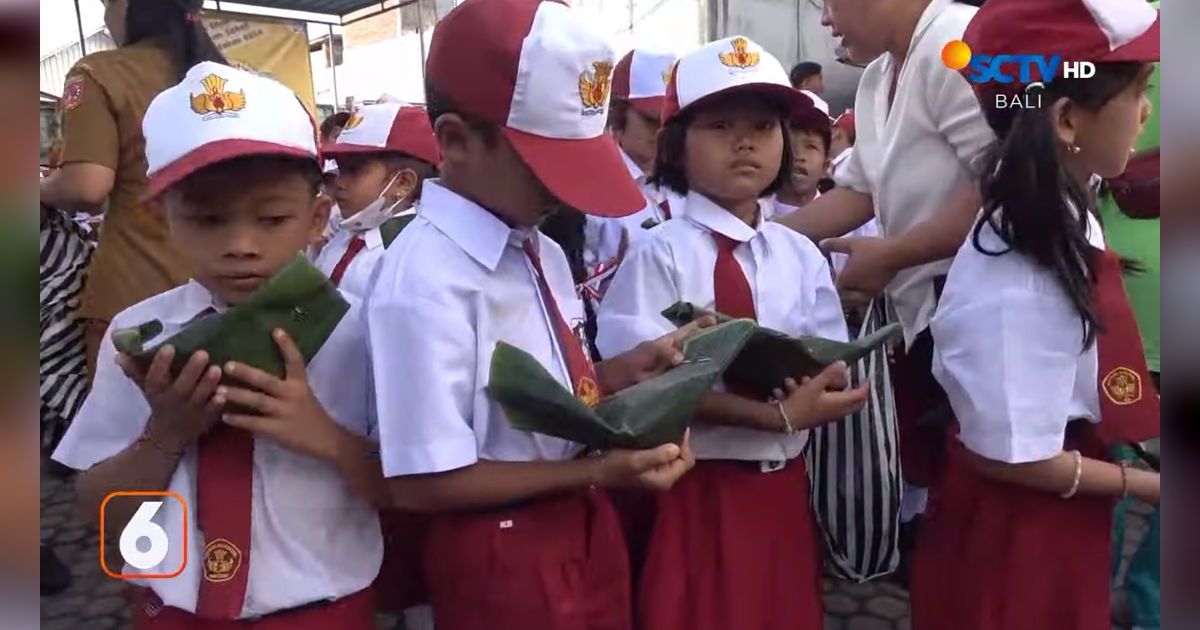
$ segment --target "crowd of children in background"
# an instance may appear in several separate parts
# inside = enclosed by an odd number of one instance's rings
[[[681,340],[707,321],[677,330],[660,312],[683,300],[786,333],[845,340],[853,296],[840,294],[836,277],[847,261],[782,222],[829,191],[842,168],[861,178],[854,111],[831,117],[819,65],[802,63],[789,75],[772,55],[747,37],[728,37],[682,54],[639,47],[618,59],[605,39],[567,5],[543,0],[466,0],[440,21],[429,48],[424,108],[388,100],[329,118],[318,129],[293,93],[273,80],[212,61],[198,64],[151,103],[144,119],[149,185],[193,280],[116,314],[100,349],[92,387],[53,457],[76,470],[83,512],[95,514],[111,490],[172,491],[185,498],[192,514],[165,503],[158,518],[169,532],[186,526],[187,548],[171,548],[163,567],[190,558],[179,577],[139,580],[134,617],[137,628],[373,628],[375,610],[403,611],[410,629],[683,630],[822,628],[822,546],[809,502],[803,453],[810,429],[845,417],[863,404],[868,389],[849,387],[842,362],[800,382],[788,378],[766,399],[720,385],[705,397],[683,442],[642,450],[587,451],[581,444],[513,429],[486,390],[493,349],[500,340],[520,347],[584,402],[624,389],[681,363]],[[1158,52],[1158,13],[1134,0],[1055,0],[1054,5],[1098,6],[1123,20],[1114,34],[1073,13],[1041,13],[1030,0],[991,0],[966,30],[973,50],[998,52],[1013,44],[1060,53],[1060,42],[1036,40],[1032,24],[1055,19],[1074,34],[1069,58],[1097,61],[1098,78],[1042,86],[1047,107],[1018,113],[982,109],[997,139],[982,181],[982,214],[950,272],[933,324],[933,369],[955,413],[912,581],[914,628],[991,630],[1107,628],[1110,499],[1129,494],[1157,504],[1158,475],[1110,462],[1111,446],[1156,437],[1159,415],[1113,256],[1106,254],[1087,180],[1120,175],[1145,114],[1143,93]],[[145,365],[116,350],[110,331],[158,319],[166,335],[241,303],[291,262],[302,251],[348,301],[349,308],[316,352],[279,330],[273,334],[286,369],[278,376],[238,362],[210,366],[206,351],[179,358],[167,347]],[[109,506],[113,529],[135,517],[131,503]],[[848,236],[880,235],[873,218]]]

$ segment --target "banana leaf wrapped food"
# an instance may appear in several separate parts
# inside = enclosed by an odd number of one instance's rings
[[[112,340],[118,350],[134,359],[143,369],[148,368],[158,350],[169,343],[176,349],[170,372],[176,375],[196,351],[206,350],[211,364],[220,365],[232,360],[252,366],[279,377],[284,376],[283,360],[271,332],[277,328],[283,329],[296,344],[307,363],[316,354],[348,310],[349,305],[327,278],[300,254],[274,276],[263,282],[246,301],[231,307],[223,313],[214,313],[200,317],[169,338],[151,346],[146,346],[163,332],[161,321],[152,320],[133,327],[118,329],[112,333]]]
[[[492,357],[488,393],[503,408],[511,426],[519,430],[544,434],[581,443],[592,448],[650,448],[682,439],[696,407],[740,350],[755,328],[751,319],[730,321],[697,332],[683,342],[684,363],[660,375],[609,396],[593,407],[586,406],[566,387],[560,384],[531,354],[500,341]]]
[[[902,330],[901,325],[892,323],[871,334],[850,342],[839,341],[813,336],[793,337],[769,328],[757,326],[740,353],[727,369],[723,377],[726,384],[734,390],[765,400],[789,378],[799,379],[805,376],[815,376],[830,364],[841,361],[849,365],[866,356],[883,344],[900,337]],[[718,322],[731,320],[729,316],[709,311],[686,302],[679,302],[662,311],[663,317],[680,327],[706,314],[715,317]]]

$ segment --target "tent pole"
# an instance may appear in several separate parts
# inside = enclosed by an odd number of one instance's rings
[[[418,27],[420,43],[421,59],[421,68],[422,82],[424,83],[425,74],[426,54],[425,37],[423,25],[422,0],[416,0],[417,7]]]
[[[328,25],[328,33],[329,37],[328,44],[330,48],[329,58],[332,75],[332,84],[334,103],[334,112],[339,111],[340,105],[337,84],[336,59],[334,48],[335,45],[332,24]]]
[[[82,27],[82,23],[79,0],[74,0],[74,5],[77,21],[77,25],[80,48],[81,48],[81,56],[85,56],[87,54],[85,37]]]

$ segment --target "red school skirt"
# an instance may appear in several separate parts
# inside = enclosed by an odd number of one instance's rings
[[[637,600],[638,627],[647,630],[812,630],[823,626],[823,609],[820,584],[821,560],[815,521],[809,502],[809,484],[803,461],[798,457],[776,472],[763,473],[758,462],[702,460],[669,491],[659,495],[658,507]]]
[[[339,630],[375,630],[375,611],[373,591],[369,588],[331,602],[316,603],[250,620],[216,621],[201,618],[180,609],[164,606],[159,598],[148,589],[138,587],[133,594],[134,607],[133,622],[134,630],[328,630],[332,628]]]
[[[1110,630],[1111,525],[1115,502],[1112,498],[1079,495],[1066,501],[1057,495],[984,479],[970,469],[964,459],[965,447],[951,434],[941,478],[931,488],[927,513],[918,535],[911,582],[912,627],[927,630]],[[1068,438],[1066,450],[1079,449],[1084,457],[1106,458],[1106,450],[1094,438]]]
[[[379,513],[384,545],[384,554],[379,574],[373,586],[376,593],[376,603],[378,611],[395,613],[428,601],[422,571],[422,553],[429,526],[430,516],[399,510],[383,510]]]
[[[631,630],[632,622],[629,568],[620,524],[606,493],[600,489],[591,489],[538,499],[503,509],[435,515],[425,549],[426,582],[438,630]]]

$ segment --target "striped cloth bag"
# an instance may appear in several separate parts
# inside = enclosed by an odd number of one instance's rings
[[[851,367],[851,386],[871,382],[871,393],[864,407],[844,420],[812,430],[805,456],[811,483],[811,502],[823,535],[829,559],[840,576],[860,583],[890,573],[898,567],[900,556],[898,547],[902,490],[898,429],[886,347],[882,347]],[[866,335],[886,324],[887,316],[883,299],[876,299],[869,306],[858,336]]]
[[[58,210],[42,207],[40,227],[40,393],[42,428],[41,447],[48,452],[54,448],[82,403],[88,391],[83,330],[77,311],[87,266],[95,244],[93,234]]]

